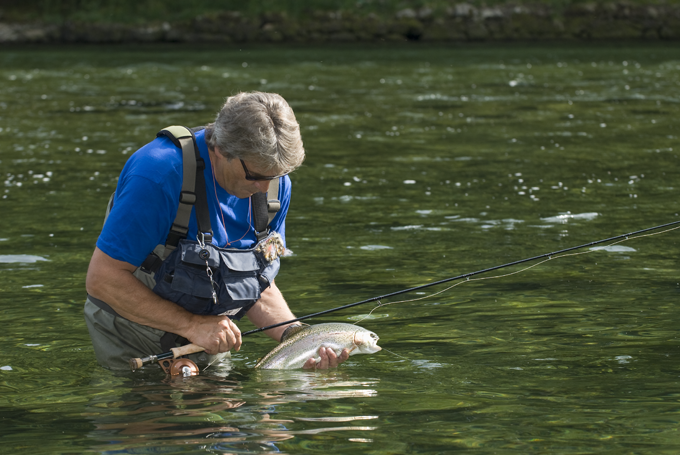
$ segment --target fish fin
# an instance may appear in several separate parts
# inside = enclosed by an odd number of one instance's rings
[[[300,323],[296,323],[298,324],[291,325],[287,327],[284,331],[282,335],[281,342],[283,342],[291,337],[300,331],[310,326],[308,325],[310,324]]]

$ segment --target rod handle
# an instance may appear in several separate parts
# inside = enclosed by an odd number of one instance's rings
[[[182,346],[173,348],[171,350],[173,354],[173,358],[177,358],[182,356],[191,354],[204,351],[204,348],[198,345],[192,343],[187,345]]]
[[[141,368],[144,364],[142,358],[130,358],[129,361],[130,368],[133,372]]]
[[[189,344],[180,347],[172,348],[169,352],[157,355],[151,355],[147,357],[139,358],[133,358],[129,359],[130,368],[133,372],[141,368],[145,365],[156,361],[160,359],[166,359],[171,358],[175,359],[182,356],[198,352],[204,351],[204,348],[195,344]]]

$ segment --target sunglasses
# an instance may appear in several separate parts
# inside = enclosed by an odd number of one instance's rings
[[[245,172],[245,176],[246,180],[253,181],[264,181],[273,180],[284,176],[288,174],[287,173],[281,174],[282,175],[271,176],[265,176],[255,175],[251,174],[246,166],[245,162],[241,159],[240,161],[242,165]]]

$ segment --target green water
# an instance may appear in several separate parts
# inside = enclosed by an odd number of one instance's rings
[[[256,371],[252,367],[274,344],[262,334],[249,336],[229,367],[213,369],[191,379],[167,380],[158,370],[116,375],[97,366],[82,315],[85,272],[101,225],[105,203],[128,156],[168,124],[200,125],[211,120],[226,96],[246,89],[282,93],[297,113],[309,158],[293,176],[294,194],[287,225],[288,246],[296,254],[284,260],[277,282],[296,314],[302,315],[493,266],[680,219],[679,188],[680,47],[676,44],[459,46],[455,47],[219,48],[154,47],[4,48],[0,53],[0,304],[2,353],[0,357],[0,452],[10,454],[143,453],[677,453],[680,448],[679,285],[677,231],[620,243],[607,249],[550,261],[521,273],[493,280],[471,281],[427,299],[377,308],[361,325],[381,335],[382,353],[353,357],[335,372]],[[372,303],[310,321],[356,322],[373,310]],[[382,301],[420,298],[445,288],[440,286]],[[521,270],[517,267],[478,276],[487,277]],[[241,330],[254,328],[243,320]]]

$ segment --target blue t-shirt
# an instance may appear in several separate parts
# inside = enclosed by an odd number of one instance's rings
[[[164,244],[177,212],[182,183],[182,153],[167,137],[161,137],[144,146],[131,156],[120,175],[114,199],[114,204],[97,241],[97,247],[112,258],[139,266],[158,244]],[[250,205],[250,198],[240,199],[228,193],[214,180],[203,129],[195,134],[200,154],[206,164],[204,173],[211,225],[213,232],[213,244],[218,246],[244,249],[253,246],[256,242]],[[291,193],[291,181],[286,175],[280,181],[278,197],[282,206],[270,225],[271,230],[279,233],[285,239],[285,217],[289,208]],[[187,238],[195,240],[197,232],[195,206],[192,210]]]

